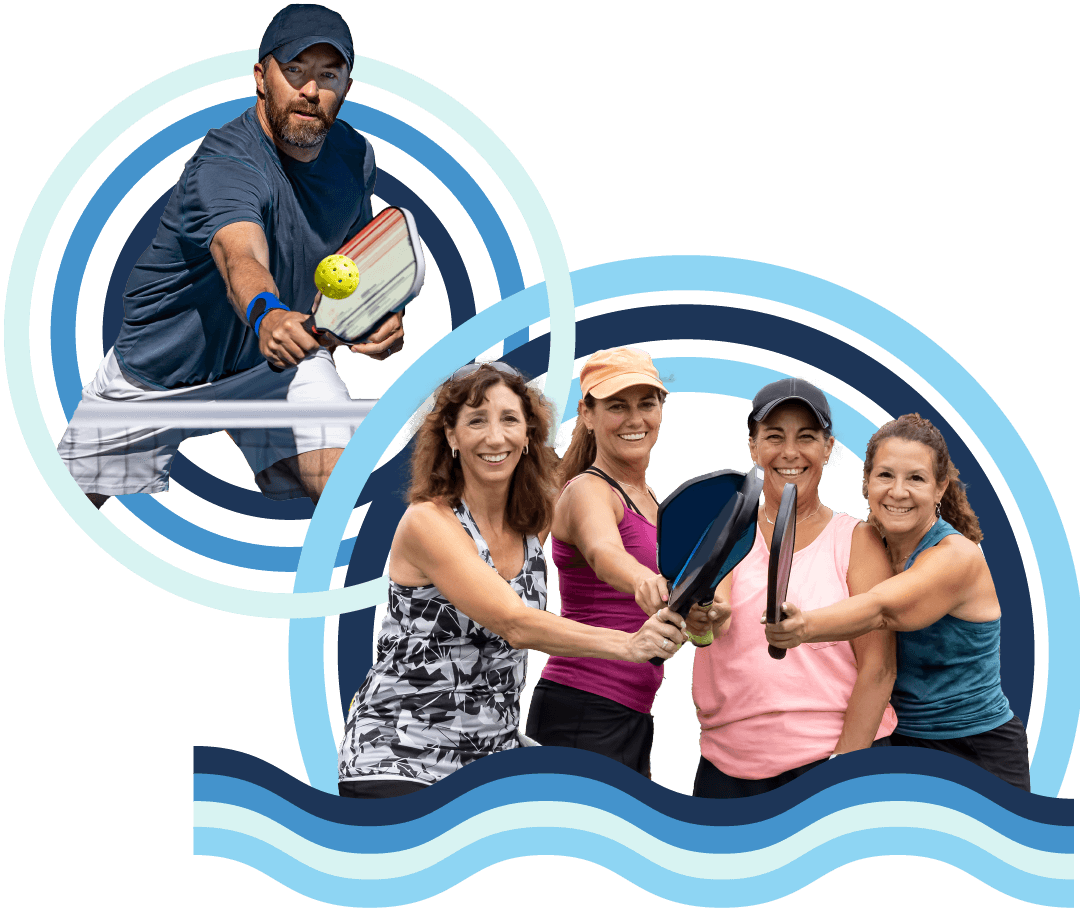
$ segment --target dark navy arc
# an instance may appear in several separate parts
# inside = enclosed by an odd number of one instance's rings
[[[154,238],[130,274],[124,296],[124,319],[114,349],[124,372],[152,388],[163,390],[206,383],[255,367],[263,362],[254,333],[240,321],[227,298],[225,285],[209,251],[212,239],[221,228],[235,222],[251,222],[262,226],[269,246],[270,272],[278,286],[280,300],[295,311],[309,313],[315,296],[314,271],[321,258],[337,249],[372,219],[371,196],[376,177],[374,154],[368,141],[340,119],[331,127],[316,159],[306,163],[281,154],[264,132],[253,107],[219,129],[210,131],[186,166],[168,202]]]

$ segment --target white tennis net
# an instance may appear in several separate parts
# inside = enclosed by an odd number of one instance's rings
[[[143,400],[136,403],[88,404],[82,406],[70,424],[73,428],[102,430],[165,427],[188,429],[230,429],[289,428],[339,425],[344,424],[359,425],[377,401],[373,399],[356,399],[351,405],[289,402],[282,400],[248,400],[172,402],[155,405],[150,401]]]

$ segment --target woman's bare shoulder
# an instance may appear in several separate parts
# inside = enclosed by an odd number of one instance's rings
[[[615,518],[616,523],[621,520],[624,505],[613,488],[603,479],[595,475],[583,473],[568,482],[560,495],[556,505],[556,519],[560,521],[573,520],[579,522],[587,521],[606,511]]]
[[[429,500],[410,504],[403,515],[398,526],[398,533],[410,536],[425,536],[430,534],[432,528],[441,529],[445,524],[457,521],[453,510],[446,502]]]
[[[614,489],[602,478],[593,474],[583,473],[568,481],[561,493],[557,501],[571,503],[599,503],[610,504],[615,495]]]
[[[934,573],[941,579],[950,583],[961,583],[988,568],[980,546],[961,534],[950,534],[931,547],[921,552],[909,570],[927,574]]]

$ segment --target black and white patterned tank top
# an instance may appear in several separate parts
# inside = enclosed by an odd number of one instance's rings
[[[527,655],[458,610],[433,586],[404,587],[390,580],[389,607],[378,637],[376,661],[351,703],[339,752],[339,778],[342,782],[378,778],[407,779],[431,784],[484,755],[518,746],[519,698],[524,685]],[[527,605],[540,610],[547,609],[546,563],[542,547],[534,535],[525,539],[525,559],[520,573],[508,583]],[[453,511],[474,541],[481,559],[494,568],[488,547],[463,501]]]

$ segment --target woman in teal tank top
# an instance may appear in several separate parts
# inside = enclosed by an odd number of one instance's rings
[[[883,535],[895,575],[866,593],[817,610],[802,612],[791,604],[785,605],[786,620],[765,630],[770,644],[790,649],[803,643],[849,639],[879,628],[897,631],[897,674],[892,700],[899,721],[892,744],[934,748],[964,757],[1019,788],[1030,790],[1026,731],[1012,711],[1000,685],[1000,609],[990,570],[978,545],[983,536],[941,434],[933,424],[913,413],[886,424],[871,438],[866,451],[863,492],[870,505],[871,521]]]

